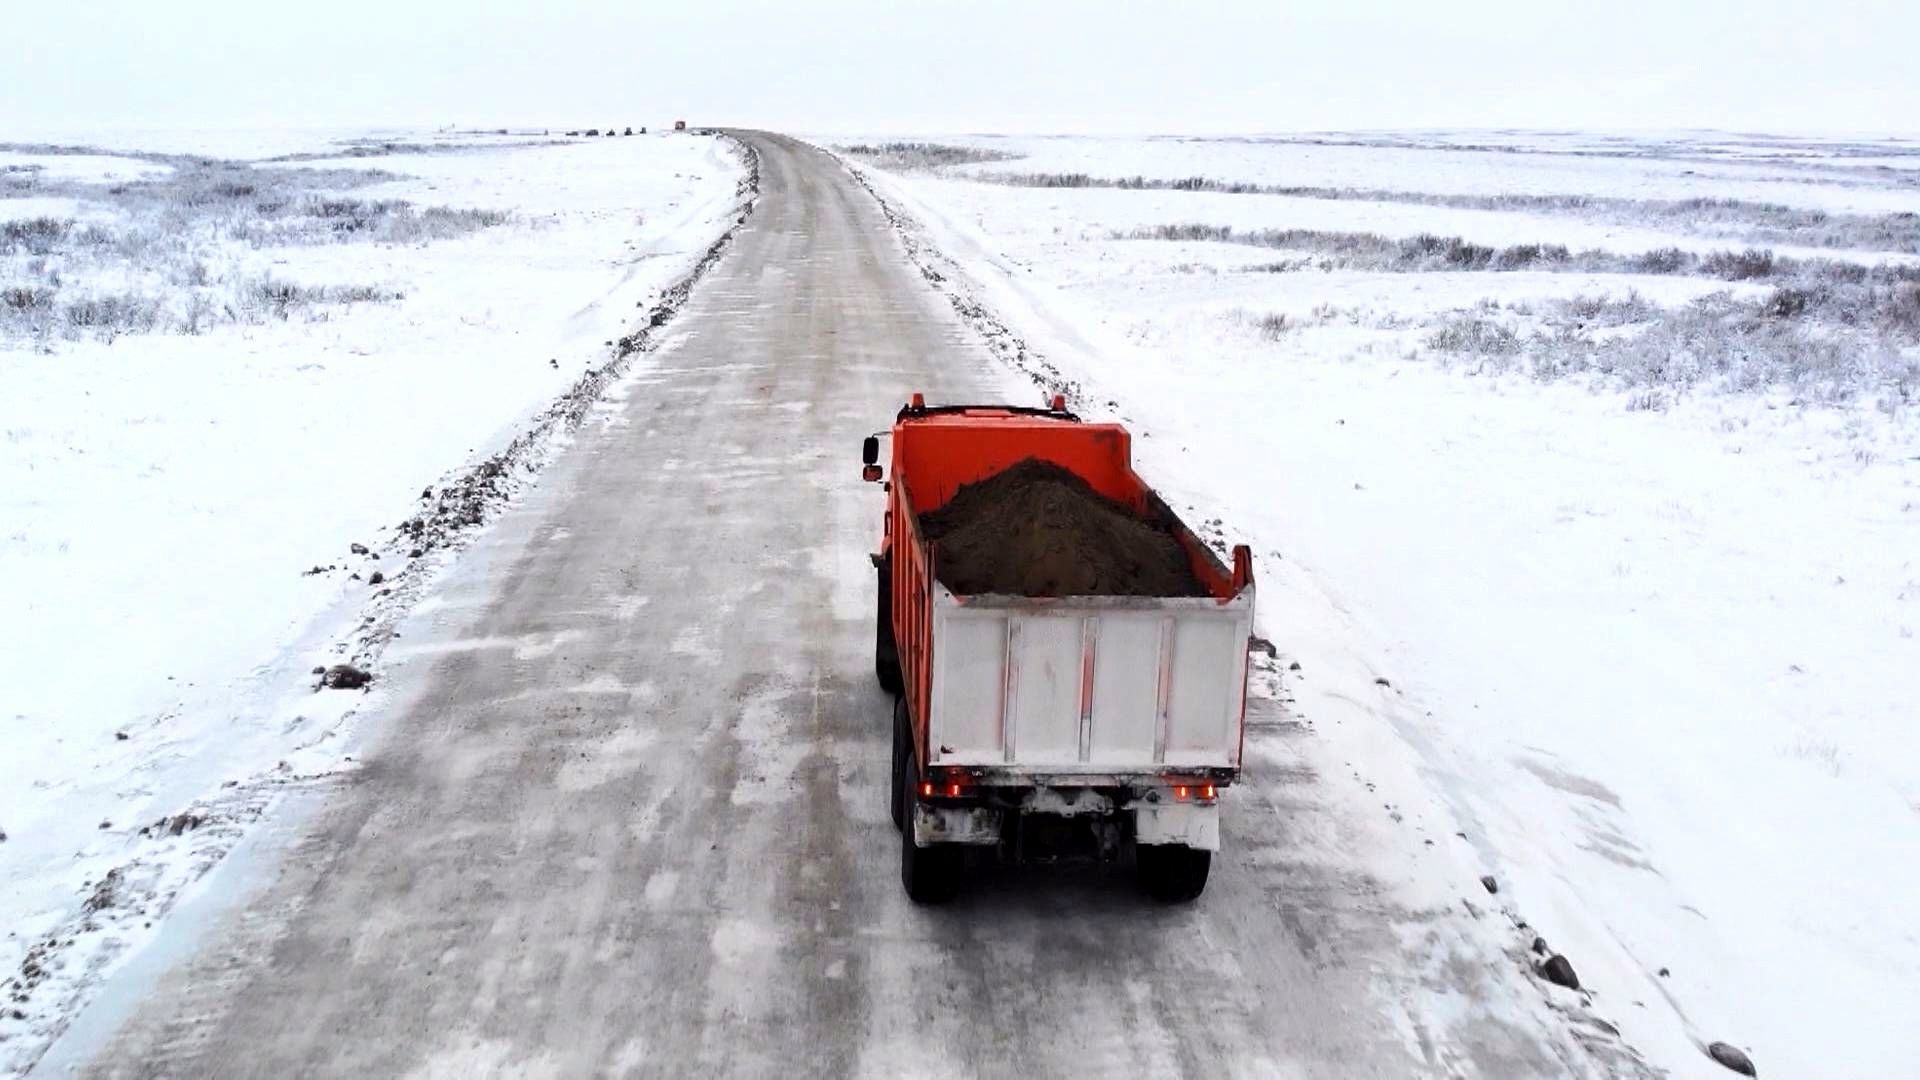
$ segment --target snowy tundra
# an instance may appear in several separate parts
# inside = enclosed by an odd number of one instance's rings
[[[0,669],[0,1076],[22,1067],[283,787],[317,782],[344,766],[341,751],[360,693],[314,694],[315,673],[377,650],[388,610],[429,578],[460,531],[565,436],[540,420],[613,365],[738,214],[746,163],[728,141],[693,134],[577,138],[535,132],[292,139],[286,133],[119,135],[108,149],[48,143],[0,145],[0,592],[8,622]]]
[[[1558,1003],[1590,1006],[1651,1064],[1679,1076],[1731,1076],[1711,1055],[1749,1054],[1762,1075],[1860,1077],[1911,1075],[1920,1037],[1908,1014],[1920,995],[1920,639],[1920,148],[1910,143],[1711,137],[1432,135],[1304,138],[827,138],[893,209],[912,253],[962,306],[994,311],[1037,383],[1071,391],[1083,413],[1133,425],[1143,474],[1234,535],[1255,537],[1263,575],[1260,631],[1278,650],[1282,699],[1314,734],[1267,767],[1316,772],[1417,846],[1359,853],[1378,879],[1429,904],[1448,896],[1511,934],[1519,956],[1565,955],[1581,989],[1538,983]],[[1343,866],[1354,854],[1303,837],[1298,857]]]

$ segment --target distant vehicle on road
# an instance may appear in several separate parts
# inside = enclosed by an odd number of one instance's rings
[[[877,569],[876,674],[895,696],[890,812],[902,835],[902,885],[916,903],[946,901],[963,885],[967,847],[988,848],[1013,861],[1065,857],[1120,858],[1131,847],[1143,885],[1158,899],[1187,902],[1201,895],[1219,842],[1220,794],[1240,775],[1254,591],[1250,550],[1236,546],[1230,568],[1189,530],[1130,466],[1130,435],[1118,424],[1081,423],[1056,396],[1048,407],[930,406],[916,393],[892,425],[890,468],[882,473],[877,434],[863,443],[863,479],[886,482],[887,499]],[[1125,551],[1103,550],[1107,527]],[[1133,572],[1157,559],[1154,577]]]

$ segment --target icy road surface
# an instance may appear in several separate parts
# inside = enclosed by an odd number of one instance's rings
[[[1143,899],[1125,871],[991,872],[949,908],[917,909],[903,897],[885,795],[890,703],[872,680],[873,572],[865,560],[879,525],[879,490],[858,482],[857,446],[915,389],[945,400],[1032,397],[911,267],[874,201],[827,155],[779,137],[751,136],[761,155],[762,195],[752,218],[673,324],[676,337],[633,374],[568,452],[417,610],[381,672],[392,703],[347,781],[284,809],[280,824],[210,879],[170,940],[137,961],[41,1064],[41,1072],[137,1076],[743,1075],[748,1076],[1600,1076],[1630,1056],[1576,1026],[1469,906],[1448,898],[1414,911],[1353,866],[1300,855],[1355,844],[1400,857],[1329,804],[1290,743],[1313,738],[1272,700],[1256,702],[1249,782],[1227,798],[1225,852],[1200,903],[1169,909]]]

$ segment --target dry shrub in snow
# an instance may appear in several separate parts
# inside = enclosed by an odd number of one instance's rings
[[[1776,283],[1776,301],[1762,311],[1772,317],[1828,322],[1843,326],[1878,326],[1887,331],[1920,338],[1920,319],[1913,314],[1912,287],[1920,284],[1920,267],[1902,264],[1865,265],[1826,259],[1791,259],[1760,248],[1700,255],[1671,247],[1632,255],[1596,249],[1573,252],[1562,245],[1530,243],[1495,249],[1460,238],[1423,234],[1397,241],[1377,234],[1300,229],[1235,230],[1228,226],[1180,222],[1109,233],[1114,239],[1228,243],[1310,253],[1316,261],[1265,264],[1248,269],[1275,272],[1309,268],[1378,272],[1496,272],[1522,270],[1553,272],[1633,274],[1680,274],[1731,281]]]
[[[1571,252],[1564,245],[1530,243],[1510,246],[1499,251],[1493,259],[1493,269],[1506,270],[1530,269],[1545,264],[1565,262],[1571,259]]]
[[[82,297],[64,304],[61,312],[68,325],[81,331],[94,330],[110,335],[133,332],[150,332],[161,324],[163,317],[162,303],[156,298],[147,296],[108,294]]]
[[[1665,394],[1703,388],[1732,392],[1783,390],[1806,402],[1839,403],[1867,395],[1898,406],[1920,398],[1920,353],[1893,344],[1877,334],[1834,327],[1807,327],[1798,315],[1814,302],[1796,291],[1778,290],[1757,304],[1721,291],[1674,310],[1659,310],[1634,294],[1622,299],[1579,297],[1549,305],[1539,328],[1527,335],[1475,312],[1450,316],[1424,340],[1433,352],[1474,358],[1491,371],[1521,371],[1543,382],[1583,376],[1633,393],[1646,409],[1666,400]]]
[[[879,168],[898,170],[936,170],[953,166],[1015,159],[1020,155],[978,147],[924,142],[893,141],[874,144],[853,144],[836,147],[842,152]]]
[[[318,309],[401,299],[403,295],[393,289],[364,285],[303,285],[266,277],[237,280],[224,289],[190,288],[158,292],[87,292],[62,301],[52,289],[33,287],[0,288],[0,336],[114,339],[123,335],[155,332],[200,333],[219,325],[255,325],[270,321],[321,317]]]
[[[1758,279],[1770,276],[1774,269],[1774,257],[1772,252],[1758,249],[1748,249],[1740,252],[1716,252],[1710,254],[1700,261],[1701,270],[1710,275],[1734,281]]]
[[[1661,315],[1661,309],[1647,300],[1636,291],[1629,290],[1624,297],[1617,298],[1602,294],[1592,295],[1583,294],[1558,302],[1554,306],[1562,322],[1569,323],[1578,328],[1611,328],[1648,322]]]
[[[14,286],[0,289],[0,308],[8,312],[21,313],[49,310],[53,307],[55,292],[51,289],[28,286]]]
[[[0,252],[11,254],[46,255],[53,251],[72,231],[72,222],[48,217],[0,222]]]
[[[1421,234],[1399,243],[1399,261],[1405,264],[1418,264],[1423,267],[1468,270],[1485,269],[1494,263],[1496,251],[1489,247],[1468,242],[1459,237],[1440,237],[1429,234]]]
[[[268,317],[285,320],[297,311],[318,306],[390,301],[402,298],[402,294],[392,290],[371,286],[354,286],[332,285],[310,286],[276,279],[269,276],[242,282],[235,292],[233,321],[256,322]]]
[[[1887,329],[1920,339],[1920,282],[1908,281],[1896,284],[1889,292],[1886,302],[1878,307],[1883,324]]]
[[[1230,322],[1249,328],[1260,337],[1269,341],[1277,341],[1284,337],[1294,325],[1285,313],[1271,312],[1258,314],[1242,309],[1235,309],[1228,316]]]
[[[1578,194],[1461,194],[1363,188],[1248,183],[1207,178],[1098,177],[1083,173],[1015,172],[983,171],[970,174],[972,179],[1015,186],[1190,191],[1269,195],[1320,200],[1379,202],[1475,210],[1551,214],[1632,227],[1667,228],[1738,242],[1784,244],[1827,248],[1920,253],[1920,214],[1905,211],[1880,214],[1849,214],[1728,198],[1653,200]]]
[[[248,250],[347,243],[422,244],[448,240],[508,222],[511,215],[491,209],[417,206],[402,199],[355,199],[350,190],[397,178],[393,174],[369,169],[267,167],[200,158],[166,158],[170,171],[125,182],[41,181],[35,192],[75,199],[102,212],[86,214],[85,223],[46,217],[0,222],[0,337],[111,337],[154,331],[200,332],[221,324],[317,316],[319,309],[399,298],[393,289],[363,284],[299,285],[263,277],[246,268]],[[68,152],[62,148],[33,148],[46,153]]]
[[[1519,351],[1521,344],[1519,337],[1510,327],[1483,317],[1470,315],[1453,318],[1444,323],[1426,339],[1427,347],[1446,352],[1468,354],[1485,357],[1498,357],[1509,356]]]

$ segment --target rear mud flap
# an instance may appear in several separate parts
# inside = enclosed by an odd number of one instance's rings
[[[1207,851],[1218,851],[1220,847],[1218,804],[1143,805],[1135,807],[1135,840],[1137,844],[1150,845],[1172,844]]]
[[[999,809],[972,807],[945,807],[921,803],[914,806],[913,821],[914,839],[917,846],[929,846],[935,844],[995,845],[1000,842],[1002,834],[1002,813]]]

